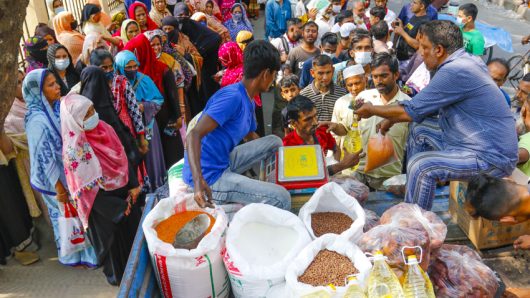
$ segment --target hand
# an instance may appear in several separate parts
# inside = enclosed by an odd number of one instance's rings
[[[280,57],[282,63],[285,63],[287,61],[288,57],[288,55],[284,52],[283,52]]]
[[[56,195],[57,200],[62,203],[65,203],[69,201],[69,198],[68,193],[66,189],[60,181],[58,180],[55,185]]]
[[[174,44],[174,47],[177,52],[181,55],[184,56],[185,52],[186,53],[185,49],[181,46],[177,44]]]
[[[336,133],[336,130],[342,125],[337,123],[329,121],[320,121],[317,127],[326,126],[328,127],[326,131],[327,132],[329,133],[330,132]]]
[[[521,41],[522,44],[524,45],[529,43],[530,41],[530,35],[526,36],[524,36]]]
[[[221,80],[224,74],[224,70],[222,70],[218,72],[212,77],[215,82],[219,83]]]
[[[139,186],[135,188],[129,190],[128,193],[132,201],[132,204],[135,204],[139,195],[141,191],[141,186]]]
[[[345,169],[350,168],[355,166],[359,163],[360,159],[364,157],[365,155],[362,151],[362,149],[357,152],[353,153],[349,153],[347,150],[344,150],[344,154],[343,158],[340,162],[341,166]]]
[[[318,10],[316,8],[312,8],[308,11],[307,16],[308,14],[308,19],[313,20],[315,20],[318,13]]]
[[[393,24],[391,24],[394,29],[400,27],[402,28],[403,27],[403,23],[401,19],[397,18],[391,23]]]
[[[205,207],[214,208],[214,205],[212,199],[212,193],[210,188],[206,182],[203,177],[200,177],[196,183],[195,181],[194,192],[194,198],[198,205],[202,208],[207,208]]]
[[[141,102],[138,106],[139,108],[139,110],[142,114],[144,111],[144,106]]]
[[[148,153],[149,149],[149,143],[145,138],[141,138],[143,139],[140,139],[139,145],[138,147],[140,154],[145,155]]]
[[[376,130],[377,132],[381,132],[382,135],[386,135],[386,134],[393,125],[394,123],[391,121],[387,119],[384,119],[376,125]]]
[[[66,191],[62,193],[57,193],[56,198],[58,202],[65,203],[69,202],[69,197],[67,192]]]
[[[106,29],[108,30],[106,31],[112,32],[117,28],[117,24],[114,22],[112,22]]]
[[[355,115],[356,115],[361,118],[370,118],[372,115],[373,117],[373,110],[372,112],[373,106],[371,103],[364,103],[354,111]]]
[[[529,250],[530,248],[530,235],[524,235],[515,240],[514,245],[514,249],[517,250],[521,249],[524,250]]]

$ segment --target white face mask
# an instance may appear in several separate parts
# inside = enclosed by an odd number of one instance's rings
[[[340,13],[342,7],[339,5],[333,5],[332,7],[332,11],[336,14]]]
[[[322,52],[322,55],[325,55],[333,59],[334,57],[335,59],[335,53],[332,53]]]
[[[364,66],[368,64],[371,63],[372,59],[372,53],[370,52],[355,52],[355,59],[354,59],[357,64],[362,64],[360,65]]]
[[[83,122],[84,130],[87,131],[94,129],[98,124],[99,122],[99,117],[97,112],[94,113],[94,114]]]
[[[65,11],[65,9],[62,5],[61,7],[58,7],[54,9],[54,13],[57,14],[61,13],[61,12]]]
[[[66,59],[56,59],[54,63],[55,67],[59,70],[62,71],[66,69],[69,65],[70,64],[70,60],[68,58]]]
[[[459,25],[463,25],[463,19],[459,17],[457,17],[456,20],[456,24]]]

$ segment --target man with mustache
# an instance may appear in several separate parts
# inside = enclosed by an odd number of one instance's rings
[[[383,106],[396,105],[401,102],[410,100],[409,96],[402,92],[396,82],[399,77],[399,64],[397,59],[393,56],[387,53],[380,53],[375,55],[371,63],[371,73],[374,84],[376,88],[361,92],[356,99],[363,99],[365,103],[370,103],[375,106]],[[387,134],[392,140],[398,160],[392,163],[365,173],[364,168],[366,164],[366,159],[362,159],[359,164],[359,167],[355,174],[357,179],[374,189],[378,190],[382,190],[382,183],[387,179],[401,173],[404,156],[405,147],[408,135],[408,126],[405,122],[393,126]],[[362,119],[359,124],[361,132],[363,149],[366,153],[366,148],[369,138],[377,135],[377,124],[384,119],[377,116],[373,116],[366,119]]]

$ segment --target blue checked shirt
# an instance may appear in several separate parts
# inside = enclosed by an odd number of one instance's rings
[[[422,122],[425,117],[438,113],[439,117],[439,124],[442,131],[444,150],[464,150],[476,152],[479,158],[504,171],[506,175],[510,175],[515,168],[518,157],[517,137],[515,127],[515,121],[505,100],[503,95],[489,75],[486,66],[480,58],[474,57],[467,53],[463,49],[459,49],[447,58],[440,66],[428,85],[411,100],[402,102],[406,112],[416,122]]]

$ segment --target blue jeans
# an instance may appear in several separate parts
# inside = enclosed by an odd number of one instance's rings
[[[237,203],[245,204],[256,203],[263,203],[275,206],[289,211],[291,207],[291,200],[289,192],[282,186],[249,178],[240,174],[252,168],[252,166],[274,155],[279,147],[283,145],[280,138],[274,135],[270,135],[235,147],[230,156],[230,165],[221,176],[211,187],[213,198],[216,204]]]
[[[476,175],[483,173],[498,177],[503,177],[505,172],[482,160],[475,152],[463,149],[461,150],[443,150],[442,132],[438,125],[438,119],[432,118],[427,118],[421,123],[411,123],[409,129],[409,136],[407,144],[407,180],[405,202],[410,203],[414,203],[427,210],[431,210],[435,194],[435,189],[438,181],[446,182],[456,180],[461,180],[465,181]]]

